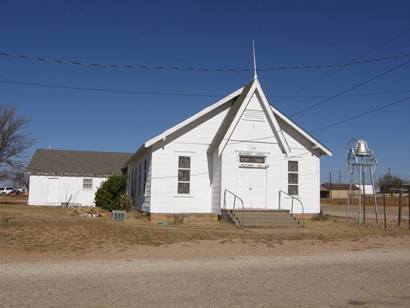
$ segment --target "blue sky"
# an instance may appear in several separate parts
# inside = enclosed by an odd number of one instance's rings
[[[0,51],[98,63],[162,65],[206,67],[251,68],[251,40],[256,41],[258,67],[281,65],[342,63],[349,61],[410,53],[410,2],[405,1],[4,1],[0,1]],[[0,56],[0,104],[16,106],[20,114],[30,118],[29,130],[37,140],[29,154],[39,147],[86,150],[135,151],[143,141],[157,134],[214,102],[216,97],[200,97],[145,95],[68,90],[15,85],[4,83],[10,81],[142,91],[192,93],[223,96],[249,82],[253,75],[249,72],[190,72],[93,68],[36,62]],[[410,164],[409,159],[410,103],[406,102],[351,122],[315,133],[316,137],[333,151],[334,157],[322,159],[322,180],[327,180],[330,170],[335,177],[339,170],[346,176],[346,144],[351,137],[364,137],[374,149],[380,162],[378,174],[382,174],[389,168],[396,174],[410,178]],[[259,79],[272,104],[286,114],[291,114],[323,99],[312,96],[333,95],[407,60],[400,59],[338,69],[259,72]],[[390,93],[379,95],[341,96],[324,105],[294,117],[294,121],[309,131],[410,95],[410,64],[353,91],[348,94]],[[279,98],[283,95],[309,96],[294,98]]]

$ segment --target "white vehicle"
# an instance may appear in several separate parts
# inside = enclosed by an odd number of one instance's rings
[[[0,187],[0,195],[7,195],[15,191],[16,190],[12,187]]]

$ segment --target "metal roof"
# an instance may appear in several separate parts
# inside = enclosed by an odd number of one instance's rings
[[[25,171],[32,174],[47,174],[73,176],[108,176],[116,174],[121,174],[121,168],[126,161],[131,157],[132,153],[105,152],[91,151],[73,151],[65,150],[43,149],[37,149]]]

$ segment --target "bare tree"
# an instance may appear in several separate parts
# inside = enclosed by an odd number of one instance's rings
[[[4,107],[0,106],[0,180],[2,181],[8,179],[8,176],[17,170],[21,170],[23,157],[26,150],[33,144],[34,140],[28,132],[24,131],[28,122],[28,119],[24,117],[18,116],[14,107]]]

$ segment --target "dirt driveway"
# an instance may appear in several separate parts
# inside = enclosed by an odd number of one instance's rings
[[[327,217],[323,220],[305,220],[301,228],[290,231],[286,229],[239,229],[231,225],[216,222],[208,223],[191,223],[162,225],[154,224],[142,219],[135,213],[129,213],[130,219],[123,223],[113,222],[107,217],[95,219],[76,216],[71,209],[55,208],[41,208],[10,204],[0,206],[0,262],[89,259],[120,259],[154,257],[162,258],[168,255],[176,257],[204,257],[237,255],[237,249],[243,255],[254,254],[261,255],[270,254],[272,248],[281,248],[274,251],[282,254],[286,251],[284,244],[295,249],[302,247],[305,252],[322,245],[343,247],[346,242],[350,248],[358,245],[366,248],[383,246],[387,244],[400,246],[401,241],[410,241],[410,232],[405,228],[398,229],[394,226],[386,232],[372,224],[361,226],[354,224],[346,224],[343,219],[339,220]]]
[[[73,261],[56,263],[50,262],[0,264],[0,306],[5,307],[251,307],[259,306],[266,307],[341,307],[352,306],[375,307],[404,307],[410,305],[408,290],[410,282],[410,249],[380,249],[357,251],[332,252],[312,255],[257,257],[253,256],[224,258],[175,260],[171,259],[161,260],[99,261]]]
[[[328,306],[343,307],[347,305],[378,306],[406,306],[410,305],[407,288],[410,282],[410,232],[405,228],[390,227],[387,232],[371,223],[364,226],[352,224],[327,216],[320,220],[308,220],[303,222],[303,228],[291,232],[285,229],[241,229],[222,223],[190,223],[178,225],[154,225],[131,212],[129,221],[122,223],[115,223],[106,218],[93,219],[74,216],[71,210],[58,208],[37,208],[11,204],[0,205],[0,307],[110,307],[114,306],[189,307],[240,306],[244,307],[265,306]]]

